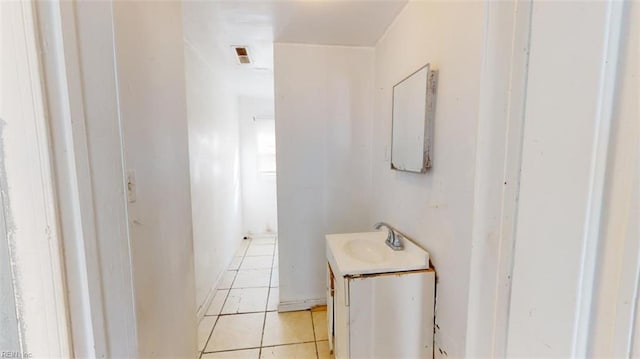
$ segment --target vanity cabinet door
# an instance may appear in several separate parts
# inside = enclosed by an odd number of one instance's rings
[[[435,277],[434,270],[429,270],[366,275],[351,278],[348,284],[349,292],[349,309],[350,353],[350,357],[355,359],[364,358],[433,358],[434,305]]]

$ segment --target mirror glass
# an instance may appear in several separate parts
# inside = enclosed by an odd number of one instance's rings
[[[435,82],[435,75],[428,64],[393,86],[392,135],[391,168],[396,170],[421,173],[425,172],[431,165],[430,153],[431,133],[431,125],[433,114]]]

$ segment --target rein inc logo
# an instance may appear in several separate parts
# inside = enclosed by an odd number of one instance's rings
[[[29,352],[11,351],[3,351],[1,352],[0,353],[0,358],[33,358],[33,354]]]

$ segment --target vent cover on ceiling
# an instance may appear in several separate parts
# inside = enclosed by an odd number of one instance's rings
[[[248,50],[246,47],[240,46],[234,46],[234,48],[237,60],[238,60],[239,64],[249,64],[251,63],[250,58],[248,54]]]

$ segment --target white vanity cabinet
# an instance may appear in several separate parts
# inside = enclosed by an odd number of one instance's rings
[[[333,350],[336,359],[383,358],[433,358],[435,274],[432,268],[386,273],[343,275],[328,262],[327,288],[329,345]]]

